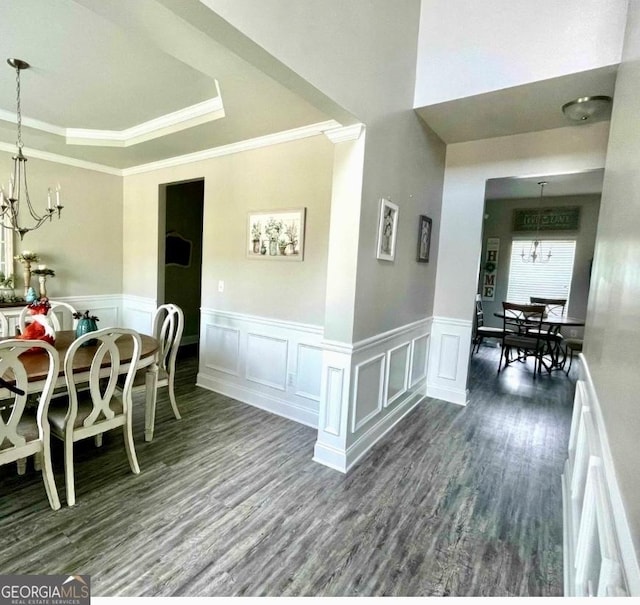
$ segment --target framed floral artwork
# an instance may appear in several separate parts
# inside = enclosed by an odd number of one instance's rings
[[[268,260],[303,261],[306,212],[306,208],[265,211],[250,211],[248,215],[246,248],[248,257],[254,259]]]
[[[418,239],[417,254],[417,261],[426,263],[429,262],[429,256],[431,235],[432,223],[432,219],[424,215],[420,215],[419,218]]]
[[[377,258],[382,260],[393,261],[395,256],[395,252],[398,223],[399,207],[388,199],[382,198],[380,205],[379,227],[378,231]]]

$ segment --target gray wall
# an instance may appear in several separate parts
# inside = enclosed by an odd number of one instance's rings
[[[567,315],[579,318],[586,318],[591,263],[593,259],[600,199],[600,195],[581,195],[560,197],[544,196],[544,207],[578,206],[581,208],[579,230],[568,232],[545,232],[541,235],[546,239],[563,239],[575,236],[577,240],[575,260],[569,304]],[[519,208],[536,208],[539,203],[539,198],[533,199],[501,200],[487,200],[485,207],[482,259],[485,259],[487,237],[500,237],[500,246],[495,297],[495,301],[482,301],[487,325],[501,326],[502,320],[493,316],[494,312],[502,311],[501,301],[507,300],[508,279],[510,267],[511,240],[514,234],[512,228],[513,210]],[[481,281],[483,276],[482,261],[479,274]],[[582,330],[578,329],[576,335],[581,335]]]
[[[633,538],[636,552],[640,556],[640,474],[638,470],[638,437],[640,433],[640,374],[638,370],[640,357],[640,272],[638,268],[638,253],[640,249],[640,188],[638,162],[640,155],[640,138],[638,134],[638,117],[640,113],[640,2],[630,2],[627,31],[622,63],[618,71],[606,164],[591,290],[588,311],[584,351],[599,399],[617,477]]]
[[[440,139],[425,127],[413,110],[420,1],[390,2],[386,0],[277,0],[257,3],[253,0],[207,0],[206,4],[306,80],[366,124],[366,137],[357,265],[357,285],[353,339],[359,340],[431,315],[433,310],[445,149]],[[400,206],[398,244],[394,263],[375,259],[379,204],[383,196]],[[419,213],[433,217],[430,263],[424,264],[415,262]],[[329,337],[343,337],[333,333],[330,318],[326,322]]]

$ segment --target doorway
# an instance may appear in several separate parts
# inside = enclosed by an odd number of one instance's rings
[[[203,213],[204,207],[204,178],[192,181],[163,185],[160,191],[159,234],[164,234],[159,243],[159,263],[158,304],[171,303],[178,305],[184,312],[185,323],[181,347],[186,351],[197,351],[199,341],[202,270]]]

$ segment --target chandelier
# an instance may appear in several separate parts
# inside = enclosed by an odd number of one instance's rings
[[[521,252],[521,258],[523,263],[536,263],[541,264],[548,263],[551,257],[551,250],[549,247],[545,252],[542,240],[540,242],[540,228],[542,217],[542,202],[544,186],[548,184],[546,181],[541,181],[537,183],[541,186],[539,208],[537,219],[536,228],[536,233],[527,254],[523,248]]]
[[[9,230],[17,232],[22,240],[26,233],[39,228],[57,212],[59,219],[63,208],[60,202],[60,186],[55,187],[55,207],[52,200],[52,189],[48,188],[48,196],[47,207],[41,215],[35,211],[30,199],[28,190],[26,166],[27,160],[23,153],[21,104],[20,91],[20,71],[31,67],[28,63],[19,59],[9,58],[6,62],[16,70],[17,126],[17,152],[13,158],[13,170],[10,178],[8,195],[4,187],[0,188],[0,225]],[[30,216],[26,218],[30,226],[23,222],[25,218],[20,216],[20,209],[21,201],[26,203],[26,207]]]

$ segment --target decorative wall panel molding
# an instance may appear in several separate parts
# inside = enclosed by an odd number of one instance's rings
[[[564,583],[566,596],[640,596],[640,570],[617,481],[599,402],[585,357],[581,354],[580,378],[577,382],[567,460],[562,478],[564,529]]]
[[[467,381],[469,360],[471,349],[472,325],[471,321],[440,317],[434,317],[433,322],[429,355],[430,361],[428,365],[427,396],[432,397],[459,404],[466,405],[468,398]]]
[[[197,380],[198,385],[310,426],[317,427],[321,382],[320,376],[323,352],[321,344],[323,327],[212,309],[201,309],[200,365]]]
[[[427,318],[352,344],[330,342],[324,349],[318,438],[314,453],[314,460],[344,473],[354,466],[372,447],[424,398],[426,390],[426,370],[429,351],[431,319]]]

